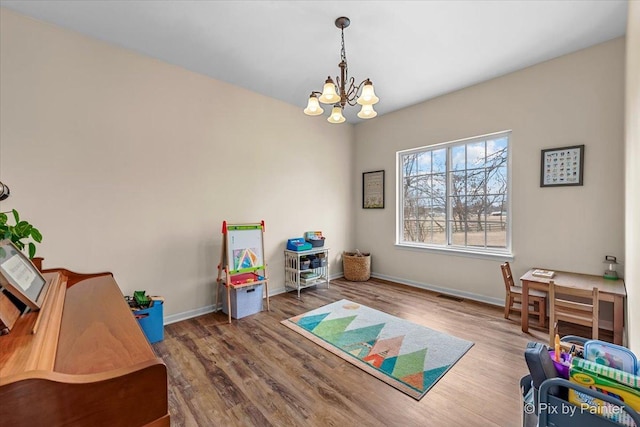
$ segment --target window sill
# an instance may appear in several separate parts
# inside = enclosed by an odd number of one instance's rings
[[[422,252],[427,252],[440,254],[473,258],[495,260],[512,262],[515,258],[512,252],[495,252],[475,251],[471,249],[437,247],[413,244],[405,243],[396,243],[395,246],[400,249]]]

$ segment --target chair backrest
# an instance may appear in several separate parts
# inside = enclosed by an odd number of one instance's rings
[[[598,287],[591,290],[580,289],[558,285],[552,280],[549,283],[550,317],[550,343],[552,343],[555,335],[556,322],[560,320],[585,326],[590,326],[592,329],[592,338],[597,339],[598,335],[599,294]],[[577,301],[573,299],[567,299],[567,297],[576,297],[584,299],[585,302]]]
[[[504,282],[507,293],[511,292],[510,291],[511,286],[515,286],[515,285],[510,267],[509,262],[504,262],[506,263],[501,264],[501,268]]]

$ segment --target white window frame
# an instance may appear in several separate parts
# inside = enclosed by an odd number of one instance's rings
[[[512,227],[513,223],[512,206],[512,151],[513,143],[511,130],[498,132],[405,150],[399,151],[396,154],[396,247],[406,249],[477,258],[507,260],[513,260],[514,256],[512,252]],[[506,248],[484,248],[455,245],[450,243],[450,219],[451,215],[449,199],[451,184],[449,179],[451,167],[451,147],[458,146],[493,139],[497,139],[507,137],[507,201]],[[404,231],[404,206],[403,157],[414,153],[442,149],[447,148],[446,159],[446,227],[447,243],[442,245],[436,244],[403,241]]]

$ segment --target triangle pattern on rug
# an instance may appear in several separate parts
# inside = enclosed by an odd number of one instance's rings
[[[372,354],[385,354],[385,358],[394,357],[399,355],[402,344],[404,340],[404,335],[400,335],[400,336],[384,339],[377,340],[371,351]]]
[[[386,374],[391,375],[393,372],[397,359],[397,357],[389,357],[391,358],[386,358],[379,367],[381,371],[385,372]]]
[[[346,329],[357,316],[347,316],[347,317],[332,319],[323,321],[315,327],[312,331],[314,334],[330,342],[334,342],[341,337]]]
[[[401,380],[417,389],[423,389],[424,387],[424,372],[417,372],[417,373],[402,377],[401,376]]]
[[[345,347],[343,349],[350,354],[358,358],[361,358],[366,357],[370,350],[370,346],[366,343],[358,343],[360,344],[355,344],[351,346]]]
[[[327,317],[331,313],[325,313],[317,315],[303,317],[299,317],[295,321],[297,324],[306,329],[311,331]]]
[[[423,348],[414,352],[398,356],[392,375],[398,378],[402,378],[419,373],[422,373],[424,369],[424,363],[427,352],[427,348]]]
[[[425,390],[426,390],[432,386],[442,375],[444,375],[452,365],[448,364],[440,367],[434,368],[423,373],[423,383],[418,387]]]
[[[375,341],[385,324],[381,324],[373,325],[361,328],[346,331],[335,341],[335,345],[339,347],[345,347],[356,344],[361,344],[366,342]]]

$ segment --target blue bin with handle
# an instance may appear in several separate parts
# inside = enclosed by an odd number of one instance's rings
[[[133,313],[148,341],[152,344],[163,340],[164,336],[163,319],[163,300],[153,300],[153,305],[148,308],[134,310]]]

